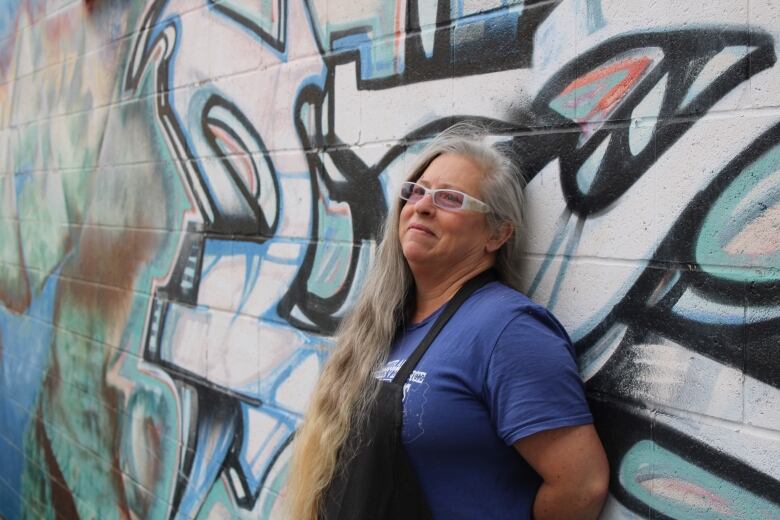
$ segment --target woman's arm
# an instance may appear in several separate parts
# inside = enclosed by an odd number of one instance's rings
[[[535,520],[568,519],[594,519],[598,517],[607,495],[609,479],[609,467],[603,447],[594,427],[589,425],[553,429],[537,433],[521,439],[514,444],[515,448],[544,480],[535,499],[533,510]]]

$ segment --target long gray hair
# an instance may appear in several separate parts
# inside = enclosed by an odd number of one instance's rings
[[[291,518],[298,520],[315,520],[322,505],[323,494],[334,475],[339,454],[350,430],[361,423],[378,392],[379,382],[373,375],[385,362],[399,326],[407,318],[414,291],[414,281],[399,241],[399,215],[404,202],[400,198],[391,203],[376,257],[355,306],[342,321],[337,333],[336,348],[326,364],[309,406],[305,420],[297,435],[287,488],[287,501]],[[465,156],[479,166],[485,177],[481,194],[475,194],[493,209],[487,216],[488,225],[496,232],[507,222],[514,228],[512,235],[497,252],[495,267],[502,282],[516,289],[520,288],[518,268],[522,250],[518,231],[522,223],[523,201],[523,182],[519,170],[509,158],[487,142],[485,129],[471,124],[460,123],[442,132],[422,151],[406,180],[416,181],[436,157],[446,153]]]

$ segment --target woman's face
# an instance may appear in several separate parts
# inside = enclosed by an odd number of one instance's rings
[[[453,270],[470,269],[493,255],[491,236],[484,213],[466,210],[458,211],[445,210],[434,206],[430,194],[415,203],[405,203],[400,212],[399,227],[399,238],[404,256],[414,272],[449,269]],[[481,200],[482,193],[480,188],[484,179],[484,174],[476,164],[466,157],[454,154],[443,154],[434,159],[417,182],[430,189],[449,188],[461,191]]]

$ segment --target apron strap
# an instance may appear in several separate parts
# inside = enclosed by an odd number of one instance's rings
[[[406,360],[393,379],[391,383],[401,385],[405,383],[424,354],[442,329],[459,308],[471,294],[486,284],[498,279],[496,272],[492,268],[483,272],[471,279],[461,287],[454,297],[450,300],[442,313],[438,318],[416,349]]]

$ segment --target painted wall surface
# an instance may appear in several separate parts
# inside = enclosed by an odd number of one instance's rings
[[[529,296],[553,310],[570,331],[612,469],[611,495],[602,518],[780,519],[780,64],[780,0],[653,1],[623,0],[154,0],[8,0],[0,3],[0,512],[2,518],[280,518],[290,441],[332,342],[334,329],[360,289],[376,245],[377,231],[397,186],[425,137],[461,119],[490,122],[498,141],[521,162],[528,178],[527,254],[523,267]]]

